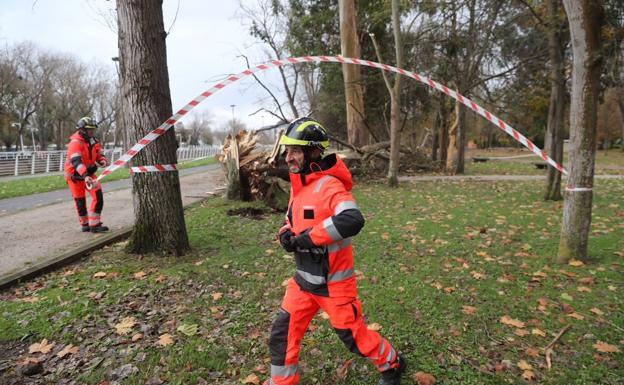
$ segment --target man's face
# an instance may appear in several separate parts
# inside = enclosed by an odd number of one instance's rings
[[[95,134],[96,129],[94,128],[87,128],[86,131],[87,135],[89,138],[93,138]]]
[[[285,159],[290,172],[292,173],[296,173],[300,172],[303,168],[305,160],[303,148],[302,146],[286,146],[286,157]]]

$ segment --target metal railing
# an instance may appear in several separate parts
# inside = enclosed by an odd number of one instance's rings
[[[66,150],[60,150],[56,151],[44,151],[0,152],[0,176],[12,176],[29,175],[62,172],[63,170],[67,152]],[[212,145],[210,146],[193,146],[178,148],[177,152],[178,162],[217,155],[221,151],[219,145]],[[104,151],[105,156],[112,162],[120,158],[123,154],[121,149],[109,149]]]

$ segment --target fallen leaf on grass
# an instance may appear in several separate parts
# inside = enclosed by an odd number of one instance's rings
[[[595,307],[589,310],[591,311],[591,312],[595,314],[600,316],[604,315],[604,312],[599,309]]]
[[[607,343],[602,341],[598,341],[598,342],[592,345],[598,352],[605,353],[615,353],[620,352],[620,350],[617,346],[613,345]]]
[[[330,317],[328,313],[324,311],[323,311],[319,313],[319,316],[323,319],[327,320],[331,318]]]
[[[520,337],[524,337],[530,334],[530,332],[526,330],[522,329],[515,329],[514,334]]]
[[[584,286],[579,286],[578,288],[577,286],[577,291],[582,292],[592,292],[592,289],[588,287]]]
[[[75,354],[79,352],[79,347],[70,344],[66,346],[56,354],[60,358],[62,358],[68,355],[69,354]]]
[[[41,353],[46,354],[50,352],[53,347],[54,347],[55,343],[49,343],[47,339],[43,339],[41,342],[30,345],[29,349],[29,353],[33,354],[34,353]]]
[[[476,271],[472,271],[471,274],[472,275],[474,279],[478,280],[482,280],[482,279],[486,278],[486,274],[481,273]]]
[[[114,326],[116,330],[117,334],[122,335],[128,334],[136,324],[137,323],[135,318],[133,317],[125,317],[122,321]]]
[[[462,311],[464,314],[471,315],[475,314],[475,313],[477,310],[477,308],[472,306],[467,305],[463,305],[462,307]]]
[[[163,346],[167,346],[172,345],[176,342],[175,341],[172,336],[168,333],[165,333],[159,337],[159,340],[155,343],[158,345]]]
[[[443,287],[444,286],[440,283],[438,282],[434,282],[430,285],[433,287],[439,290],[441,290]]]
[[[147,275],[144,271],[140,271],[136,273],[135,272],[134,277],[136,279],[140,279],[138,280],[145,278],[146,274]]]
[[[543,337],[546,337],[546,333],[540,329],[538,328],[533,328],[531,332],[534,336],[535,335]]]
[[[517,365],[521,370],[525,371],[532,370],[532,366],[525,360],[520,360],[517,364]]]
[[[535,348],[532,347],[528,347],[525,351],[526,354],[531,357],[538,357],[539,355],[539,350]]]
[[[93,276],[93,278],[104,278],[108,275],[106,274],[108,273],[104,272],[101,271],[96,273]]]
[[[580,267],[585,265],[583,261],[573,259],[571,260],[570,260],[568,264],[571,266],[576,267]]]
[[[413,377],[413,378],[417,383],[419,385],[431,385],[435,384],[436,380],[434,376],[430,374],[425,372],[420,371],[416,373],[415,373]]]
[[[579,320],[584,320],[585,318],[584,316],[575,312],[568,314],[568,316]]]
[[[187,336],[192,336],[196,334],[198,330],[198,325],[196,324],[183,324],[179,326],[178,325],[177,331],[181,332]]]
[[[374,331],[378,331],[382,329],[382,326],[378,323],[373,323],[369,325],[368,324],[368,329]]]
[[[141,333],[137,333],[133,335],[131,339],[133,341],[131,342],[136,342],[142,339],[143,338],[143,334]]]
[[[515,319],[512,318],[507,315],[506,315],[502,317],[501,316],[500,322],[507,325],[513,326],[517,328],[523,328],[525,327],[525,323],[519,320]]]
[[[353,358],[344,362],[336,371],[336,375],[337,379],[342,380],[343,380],[347,377],[349,367],[353,364],[354,360],[354,358]]]
[[[529,370],[525,370],[522,374],[522,378],[527,381],[532,381],[536,379],[536,377],[533,371]]]
[[[246,378],[242,379],[242,383],[245,384],[250,384],[259,385],[260,383],[260,378],[255,374],[249,374]]]
[[[571,296],[567,293],[562,293],[561,296],[562,299],[569,301],[573,301],[573,297]]]
[[[213,300],[218,301],[216,300],[220,300],[223,296],[223,293],[217,292],[215,293],[213,293],[212,296]]]

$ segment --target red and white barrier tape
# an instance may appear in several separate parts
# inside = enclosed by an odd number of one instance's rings
[[[103,171],[98,180],[102,179],[129,161],[147,145],[163,134],[191,110],[207,98],[232,83],[258,72],[281,66],[316,62],[323,63],[327,62],[352,64],[366,66],[397,73],[414,79],[430,87],[440,91],[464,104],[505,132],[565,175],[569,174],[564,167],[556,162],[523,135],[496,116],[462,95],[437,82],[419,74],[389,65],[366,60],[336,56],[304,56],[270,61],[245,70],[235,75],[230,76],[222,82],[218,83],[192,100],[158,127],[146,135],[120,158]]]
[[[153,172],[157,172],[176,171],[177,169],[176,164],[160,165],[156,164],[158,165],[140,166],[130,167],[131,172],[136,173]]]

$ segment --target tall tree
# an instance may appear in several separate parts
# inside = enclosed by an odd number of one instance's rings
[[[603,10],[601,0],[563,0],[570,28],[573,56],[571,101],[570,112],[570,127],[571,135],[569,188],[565,195],[561,235],[557,261],[563,263],[571,258],[587,259],[588,239],[591,221],[593,177],[596,146],[596,116],[599,84],[601,29],[603,18]]]
[[[393,83],[389,80],[389,75],[382,71],[382,75],[390,96],[390,158],[387,176],[388,185],[395,187],[398,186],[399,154],[400,146],[400,131],[399,133],[401,76],[400,74],[395,74]],[[403,48],[401,36],[400,15],[399,0],[392,0],[392,26],[394,37],[396,67],[402,68],[403,64]],[[381,52],[373,34],[371,36],[379,61],[382,62]]]
[[[565,100],[565,86],[564,59],[566,44],[564,40],[565,30],[565,19],[560,16],[560,0],[547,0],[548,18],[546,26],[548,37],[548,48],[550,64],[550,78],[551,90],[546,134],[545,139],[545,147],[552,159],[561,164],[563,160],[564,111]],[[561,200],[561,173],[553,167],[548,167],[544,200]]]
[[[172,115],[166,53],[166,34],[163,21],[162,0],[117,0],[119,56],[120,60],[121,90],[128,126],[133,128],[133,139],[137,141]],[[181,255],[190,248],[185,225],[178,173],[174,172],[138,173],[132,176],[134,206],[136,219],[133,233],[128,246],[129,252],[142,253],[159,251]],[[173,127],[135,156],[136,164],[143,165],[177,163],[175,133]]]
[[[371,136],[366,128],[364,102],[364,90],[361,73],[361,66],[350,64],[342,64],[345,92],[345,104],[347,120],[347,131],[349,143],[358,147],[369,144],[371,140]],[[339,0],[341,52],[344,57],[360,58],[361,53],[358,33],[357,32],[357,9],[355,0]]]

